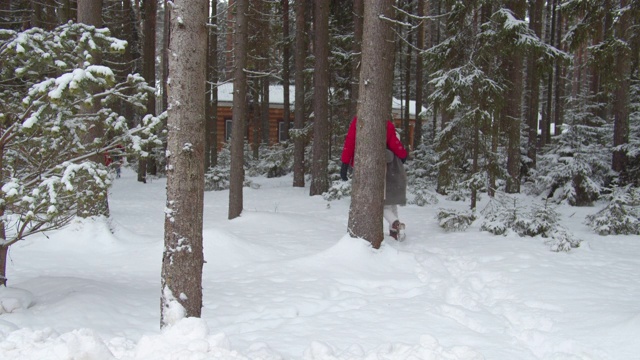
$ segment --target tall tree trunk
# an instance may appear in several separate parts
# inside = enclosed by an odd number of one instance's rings
[[[77,17],[77,0],[61,0],[58,2],[60,6],[57,12],[58,23],[63,24],[69,21],[76,21]]]
[[[262,143],[266,146],[270,145],[269,133],[270,129],[269,118],[269,104],[270,100],[269,91],[269,77],[265,76],[259,82],[261,86],[260,92],[262,93],[260,106],[261,105],[260,117],[262,133]],[[264,66],[263,71],[269,71]]]
[[[527,136],[528,140],[527,147],[527,155],[531,162],[530,166],[535,168],[537,159],[537,146],[540,91],[540,71],[538,63],[539,52],[534,50],[528,55],[527,76],[528,74],[527,89]],[[529,25],[532,31],[540,38],[542,37],[542,11],[544,4],[544,0],[535,0],[530,2],[529,11],[530,21]]]
[[[248,24],[247,20],[248,0],[236,0],[235,3],[236,8],[235,19],[234,47],[233,51],[234,55],[234,88],[231,141],[231,152],[229,202],[229,209],[228,218],[233,219],[241,215],[243,207],[244,160],[244,136],[245,124],[247,113],[247,76],[244,70],[247,65],[247,42]]]
[[[551,142],[551,123],[553,108],[553,98],[554,88],[553,77],[555,65],[559,60],[555,59],[554,62],[554,66],[549,69],[546,84],[546,97],[545,110],[541,124],[541,128],[540,147],[542,148]],[[551,0],[547,5],[547,19],[549,23],[547,27],[548,31],[548,42],[551,46],[558,47],[555,41],[556,29],[556,0]]]
[[[0,203],[0,286],[5,286],[6,288],[7,283],[6,270],[9,246],[6,243],[6,225],[5,219],[6,203]],[[0,172],[4,172],[4,154],[5,146],[4,141],[0,145]],[[1,188],[5,185],[4,181],[0,181],[0,193],[4,199],[4,193]]]
[[[162,268],[161,326],[169,325],[174,320],[175,312],[179,304],[184,310],[184,317],[200,317],[202,305],[202,270],[204,261],[202,241],[204,184],[204,155],[205,135],[203,131],[205,124],[205,91],[208,0],[185,0],[173,2],[171,22],[171,38],[169,50],[171,54],[189,54],[189,56],[169,56],[169,69],[171,80],[168,97],[169,103],[168,114],[167,199],[164,229],[164,248]]]
[[[88,188],[80,190],[92,192],[97,195],[90,200],[83,200],[78,203],[77,215],[81,217],[101,216],[109,216],[109,210],[107,194],[106,189],[101,189],[89,182],[83,185]],[[102,27],[102,0],[78,0],[78,22],[88,25],[92,25],[98,27]],[[104,135],[104,123],[97,121],[89,130],[84,140],[85,143],[91,143],[96,139],[101,139]],[[98,101],[94,101],[94,103],[82,111],[89,113],[97,113],[101,106]],[[104,154],[95,154],[88,160],[98,163],[104,163]],[[101,60],[99,54],[94,54],[95,64],[100,64]]]
[[[503,117],[503,121],[507,134],[507,170],[508,174],[505,189],[507,193],[520,193],[520,171],[521,165],[520,142],[520,130],[522,111],[522,85],[523,81],[522,66],[522,55],[515,50],[507,61],[507,72],[511,85],[507,92],[506,107]],[[507,2],[508,9],[512,10],[517,19],[523,20],[526,12],[526,2],[523,0],[511,0]]]
[[[351,77],[352,79],[350,95],[350,115],[356,115],[359,97],[359,79],[361,64],[362,39],[363,35],[363,22],[364,0],[353,0],[353,7],[354,31],[354,40],[352,44],[352,52],[354,55],[351,61]]]
[[[289,28],[290,24],[289,19],[289,0],[281,0],[282,9],[283,33],[283,61],[282,65],[283,93],[283,121],[285,130],[283,136],[283,140],[288,140],[289,136],[290,122],[291,118],[290,111],[290,56],[290,35]]]
[[[448,165],[443,165],[443,161],[441,161],[437,168],[438,170],[436,192],[442,195],[446,195],[449,187],[451,184],[451,173]],[[450,137],[444,138],[446,139],[441,139],[435,149],[438,154],[443,154],[450,145]],[[440,130],[443,130],[451,120],[452,116],[448,110],[444,109],[441,112],[441,126]],[[435,117],[434,122],[435,124]]]
[[[554,100],[554,129],[555,127],[554,135],[557,135],[564,122],[564,104],[565,82],[566,66],[559,60],[555,62],[554,77],[554,85],[555,89]],[[558,48],[564,50],[561,46],[562,42],[561,40],[563,35],[563,25],[564,27],[562,12],[557,10],[556,14],[557,18],[556,23],[556,40],[559,45]],[[556,5],[561,0],[554,0]]]
[[[10,15],[11,1],[0,1],[0,29],[12,29],[13,25],[13,22]]]
[[[304,83],[304,73],[306,53],[306,48],[305,41],[306,37],[305,28],[305,5],[303,1],[296,1],[295,6],[296,19],[295,20],[295,31],[296,35],[295,42],[296,51],[295,58],[295,92],[294,127],[297,131],[301,131],[305,127],[304,108],[305,88]],[[302,135],[298,134],[294,139],[294,164],[293,187],[305,187],[304,170],[304,165],[305,139]]]
[[[145,16],[143,24],[143,76],[149,86],[155,88],[155,70],[156,22],[157,2],[153,0],[148,0],[144,2],[144,12]],[[140,157],[138,165],[137,180],[146,184],[147,166],[148,162],[155,161],[148,157]],[[156,107],[156,100],[155,96],[148,96],[146,113],[155,115]],[[150,145],[146,150],[151,153]]]
[[[417,16],[420,20],[416,30],[417,31],[416,40],[417,53],[416,54],[415,87],[416,91],[415,108],[414,136],[413,141],[413,148],[416,149],[421,145],[423,132],[422,131],[422,118],[421,114],[423,103],[422,99],[423,95],[423,67],[424,69],[421,53],[425,45],[425,20],[421,19],[424,17],[424,5],[425,1],[421,0],[418,0],[417,11]]]
[[[628,49],[623,51],[619,51],[615,59],[614,74],[616,81],[613,97],[614,129],[613,145],[615,147],[629,143],[629,99],[631,68],[631,55]],[[620,9],[626,9],[622,11],[615,30],[617,38],[622,42],[629,43],[631,37],[630,32],[631,14],[631,10],[625,8],[628,6],[629,0],[620,0]],[[623,174],[623,178],[627,165],[627,160],[626,151],[614,150],[612,160],[612,169]]]
[[[412,55],[413,39],[412,33],[409,33],[407,40],[407,51],[405,61],[405,78],[404,101],[404,112],[402,128],[403,130],[402,137],[402,141],[405,148],[410,149],[409,145],[410,143],[410,120],[409,122],[410,112],[411,88],[411,75]],[[411,21],[408,18],[407,21]]]
[[[602,72],[602,65],[597,62],[593,62],[589,69],[589,88],[591,100],[593,107],[593,116],[597,118],[598,122],[591,122],[587,125],[600,126],[601,122],[607,120],[608,104],[608,95],[609,91],[604,84],[606,81],[607,74]],[[595,21],[593,44],[598,46],[604,43],[610,36],[612,17],[612,0],[603,0],[600,6],[605,7],[603,11],[605,14],[603,21]]]
[[[313,103],[314,115],[314,131],[312,155],[310,196],[320,195],[327,191],[329,186],[328,177],[328,143],[329,127],[328,112],[329,54],[329,17],[330,3],[325,1],[315,1],[314,6],[314,50],[315,56],[314,77],[314,99]]]
[[[217,19],[217,0],[210,0],[211,13],[209,17],[207,56],[207,91],[205,112],[206,122],[205,167],[205,171],[217,164],[217,138],[218,86],[218,53],[217,49],[218,45],[217,36],[218,36]]]
[[[433,47],[441,43],[441,25],[440,21],[442,10],[442,1],[431,1],[430,4],[430,11],[432,15],[436,20],[431,22],[432,26],[431,27],[430,46],[428,47]],[[438,132],[437,124],[438,114],[438,105],[433,106],[432,123],[432,135],[431,140],[434,141],[436,136]],[[445,119],[448,115],[444,114],[443,110],[442,119],[442,124],[441,128],[444,128]]]
[[[162,111],[166,110],[168,106],[168,100],[167,96],[168,92],[169,66],[169,44],[171,28],[170,24],[171,14],[172,9],[170,0],[164,0],[164,16],[163,39],[162,64],[163,77],[162,78]]]
[[[385,173],[385,164],[384,155],[386,139],[386,122],[391,111],[391,100],[393,77],[394,53],[393,29],[387,19],[394,19],[393,0],[372,0],[365,3],[362,55],[362,68],[360,76],[360,99],[358,107],[358,121],[357,125],[352,198],[349,213],[348,230],[351,236],[365,239],[371,242],[373,248],[379,248],[383,239],[383,205]]]

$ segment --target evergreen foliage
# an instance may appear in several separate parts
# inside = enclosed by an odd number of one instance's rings
[[[439,209],[437,215],[437,219],[440,227],[441,227],[447,231],[463,231],[467,229],[476,218],[474,211],[469,211],[463,212],[455,210],[449,209]]]
[[[439,158],[438,167],[442,169],[438,185],[440,193],[456,192],[459,199],[462,187],[474,192],[487,187],[484,173],[496,177],[507,173],[504,164],[497,163],[500,157],[492,147],[497,141],[493,126],[503,111],[510,83],[503,69],[508,64],[510,55],[516,52],[536,51],[539,55],[539,61],[550,63],[555,59],[568,57],[567,55],[539,39],[528,26],[526,21],[516,19],[511,11],[503,7],[488,13],[477,14],[482,2],[476,4],[457,2],[452,6],[447,19],[448,38],[425,52],[427,61],[424,63],[433,69],[431,84],[434,88],[430,98],[436,107],[449,114],[451,118],[437,135],[435,145]]]
[[[613,149],[623,151],[626,155],[628,161],[627,168],[625,173],[620,174],[620,184],[630,184],[636,187],[640,187],[640,80],[637,79],[632,82],[630,98],[629,133],[629,143]]]
[[[267,146],[260,146],[259,153],[259,157],[250,171],[263,175],[269,178],[277,177],[281,177],[291,172],[293,164],[293,146],[289,146],[288,142],[282,142]]]
[[[326,192],[322,194],[323,198],[328,201],[337,200],[342,198],[351,196],[352,190],[352,182],[350,178],[348,181],[343,181],[340,177],[340,162],[330,161],[329,166],[330,187]]]
[[[205,173],[205,183],[204,187],[205,191],[219,191],[229,189],[230,169],[230,161],[231,157],[230,155],[229,144],[225,144],[222,149],[218,152],[216,165],[208,169]]]
[[[619,234],[634,235],[640,235],[640,191],[636,188],[629,186],[617,188],[608,196],[609,202],[604,208],[595,214],[588,215],[586,219],[589,226],[597,233],[601,235],[615,235]]]
[[[497,196],[491,199],[487,206],[482,212],[484,219],[480,229],[496,235],[506,235],[510,232],[514,232],[523,238],[524,236],[533,237],[540,236],[545,238],[545,243],[549,245],[552,251],[568,251],[572,248],[578,247],[581,242],[565,230],[559,223],[560,216],[548,203],[542,204],[533,204],[530,208],[518,203],[518,199],[505,196]]]
[[[3,130],[0,140],[2,172],[0,197],[5,214],[4,225],[8,232],[3,245],[7,246],[33,233],[65,225],[73,216],[78,202],[101,194],[78,191],[78,184],[88,185],[104,194],[110,182],[108,169],[103,164],[88,160],[121,144],[133,152],[158,139],[154,135],[155,128],[161,123],[161,118],[145,116],[140,127],[129,129],[127,119],[119,113],[118,102],[127,101],[142,114],[145,110],[145,99],[154,92],[138,74],[130,74],[124,82],[118,82],[111,68],[95,63],[105,53],[123,51],[127,43],[110,36],[108,30],[70,22],[51,31],[34,28],[21,32],[0,29],[0,58],[4,62],[0,72],[0,120]],[[84,140],[91,129],[96,126],[103,127],[106,136],[88,143]],[[94,102],[100,104],[96,112],[92,112]]]
[[[431,204],[435,204],[439,201],[431,189],[435,188],[437,180],[437,155],[432,146],[423,141],[412,153],[406,166],[408,189],[408,195],[413,194],[413,197],[408,197],[408,203],[423,206]],[[426,128],[422,133],[427,133]]]
[[[589,206],[600,197],[606,184],[611,181],[613,174],[610,169],[611,149],[607,140],[611,137],[611,128],[607,126],[598,127],[576,124],[567,124],[555,143],[550,146],[544,154],[540,156],[538,165],[539,169],[536,184],[538,194],[543,194],[552,201],[556,203],[566,203],[576,206]]]

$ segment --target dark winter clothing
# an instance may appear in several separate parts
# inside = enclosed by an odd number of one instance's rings
[[[347,181],[348,180],[347,171],[348,173],[349,164],[345,163],[342,163],[340,173],[341,178],[343,181]]]
[[[406,150],[396,135],[395,127],[391,121],[387,121],[386,128],[386,141],[387,149],[386,162],[387,162],[385,186],[385,205],[406,205],[406,186],[407,182],[405,170],[403,164],[407,156]],[[345,140],[341,157],[342,164],[341,171],[341,178],[346,181],[347,179],[347,171],[349,166],[354,166],[354,160],[356,137],[356,129],[357,117],[354,117],[351,123]]]
[[[391,153],[391,161],[387,161],[385,184],[385,194],[384,205],[406,205],[406,193],[407,179],[406,174],[402,160],[389,150],[386,152]]]

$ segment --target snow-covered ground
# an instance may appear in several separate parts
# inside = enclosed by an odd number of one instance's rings
[[[163,241],[163,215],[166,181],[160,178],[146,184],[137,183],[132,171],[126,169],[110,193],[111,219],[77,221],[62,230],[29,239],[11,247],[8,271],[9,287],[0,289],[0,359],[318,359],[485,359],[489,360],[566,359],[640,359],[640,239],[636,236],[597,236],[584,225],[584,217],[598,209],[560,207],[561,223],[583,241],[581,247],[568,253],[552,253],[540,238],[521,238],[516,235],[495,236],[479,231],[476,223],[465,232],[447,233],[438,227],[435,215],[439,207],[465,209],[469,204],[446,202],[424,207],[410,206],[400,208],[401,219],[407,224],[407,240],[399,244],[387,236],[381,250],[374,250],[364,241],[346,236],[349,199],[327,202],[321,196],[310,197],[308,188],[292,188],[292,178],[252,179],[262,187],[244,190],[244,212],[240,218],[227,221],[228,191],[205,193],[204,236],[204,306],[202,319],[186,319],[160,331],[160,276]]]

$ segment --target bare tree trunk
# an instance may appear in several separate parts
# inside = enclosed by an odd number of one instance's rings
[[[161,326],[169,325],[177,305],[183,306],[186,317],[200,317],[202,305],[202,270],[204,261],[202,243],[204,175],[205,115],[205,98],[206,60],[208,0],[185,0],[173,2],[171,21],[171,38],[169,50],[171,54],[189,54],[189,56],[169,56],[169,70],[171,77],[168,98],[169,102],[168,115],[167,197],[164,238],[165,243],[162,267]]]
[[[235,16],[236,20],[234,38],[234,86],[232,131],[231,136],[231,152],[229,202],[229,209],[228,218],[233,219],[241,215],[243,207],[244,160],[244,135],[247,110],[246,98],[247,96],[247,77],[244,70],[247,64],[247,41],[248,24],[247,20],[248,0],[237,0],[235,3],[236,9]]]
[[[405,88],[404,92],[405,98],[404,113],[402,126],[403,132],[402,137],[402,141],[405,148],[410,149],[409,145],[410,143],[410,124],[409,120],[410,114],[410,105],[409,107],[411,96],[411,80],[412,50],[413,42],[411,33],[408,34],[407,41],[407,51],[405,61]],[[408,18],[407,21],[411,21]],[[411,11],[411,8],[408,9]]]
[[[537,159],[537,147],[538,125],[540,97],[540,71],[537,63],[539,52],[534,50],[528,56],[528,64],[527,69],[528,73],[527,90],[527,98],[528,102],[527,111],[527,124],[528,134],[527,155],[531,162],[531,167],[535,168]],[[542,34],[542,11],[544,4],[543,0],[530,1],[529,11],[530,21],[530,28],[540,39]]]
[[[563,124],[564,120],[564,104],[565,82],[564,78],[565,76],[565,67],[561,61],[556,61],[555,67],[554,86],[555,84],[554,107],[554,118],[555,130],[554,135],[556,135]],[[556,14],[557,18],[556,23],[556,40],[558,44],[562,44],[561,40],[563,35],[563,19],[561,11],[557,11]],[[554,0],[556,3],[561,0]],[[560,46],[559,49],[563,50]]]
[[[614,134],[613,143],[614,147],[629,143],[629,98],[631,67],[631,54],[627,51],[620,51],[615,61],[615,68],[614,66],[615,77],[618,81],[614,89],[613,99],[614,125]],[[617,38],[624,42],[628,42],[632,36],[629,34],[631,18],[630,10],[622,12],[615,30]],[[627,157],[625,151],[616,150],[613,154],[612,161],[612,169],[623,174],[623,178],[627,165]],[[623,10],[628,4],[628,0],[620,0],[620,6]]]
[[[448,188],[451,183],[451,173],[448,165],[443,165],[442,160],[438,166],[438,172],[436,192],[442,195],[447,195]],[[450,137],[447,137],[440,140],[436,148],[436,152],[440,154],[444,153],[446,149],[450,146]],[[448,110],[444,109],[441,112],[441,130],[444,129],[451,120],[452,116]],[[434,128],[435,126],[435,117],[434,119]]]
[[[295,22],[296,34],[295,45],[296,43],[295,68],[295,98],[294,121],[294,127],[297,131],[301,131],[305,127],[304,108],[304,96],[305,92],[304,79],[304,67],[306,55],[306,50],[305,41],[306,37],[305,28],[305,6],[303,1],[296,1],[295,6],[296,17]],[[293,187],[305,187],[304,170],[304,164],[305,140],[299,133],[294,140],[294,166]]]
[[[5,244],[6,238],[6,227],[7,225],[4,220],[5,216],[6,205],[4,203],[0,203],[0,286],[7,286],[6,267],[9,247]],[[5,145],[3,141],[0,145],[0,172],[4,172],[4,153]],[[0,181],[0,195],[1,193],[4,200],[4,193],[1,188],[5,185],[4,181]]]
[[[522,55],[513,51],[508,62],[507,69],[511,87],[507,92],[506,107],[503,113],[503,121],[507,134],[507,170],[508,174],[505,189],[507,193],[520,193],[520,171],[521,165],[520,142],[520,130],[522,111],[522,84],[523,80],[522,67]],[[512,10],[517,19],[523,20],[526,12],[526,2],[523,0],[511,0],[507,2],[508,9]]]
[[[369,240],[374,248],[379,248],[384,237],[382,218],[383,208],[385,163],[384,154],[386,141],[386,122],[391,111],[391,100],[393,77],[394,51],[393,30],[390,23],[385,19],[394,19],[393,0],[372,0],[365,3],[362,55],[362,67],[360,79],[360,101],[358,107],[358,116],[352,198],[349,213],[348,230],[351,236]]]
[[[0,248],[0,286],[7,286],[6,269],[8,253],[8,247],[2,245]],[[6,236],[5,231],[4,222],[2,222],[0,226],[0,239],[4,240]],[[4,210],[0,210],[0,215],[4,216]]]
[[[270,128],[269,119],[269,104],[270,100],[269,91],[269,78],[265,76],[258,82],[261,84],[261,88],[260,92],[262,93],[260,106],[261,105],[260,117],[262,132],[262,143],[268,146],[270,145],[269,132]],[[266,65],[264,66],[263,71],[268,71]]]
[[[541,123],[541,128],[540,147],[542,148],[551,142],[551,120],[552,118],[554,85],[553,81],[554,67],[549,70],[548,76],[546,81],[547,85],[545,111]],[[556,0],[553,0],[547,3],[547,19],[549,23],[548,27],[549,33],[548,31],[549,44],[552,46],[556,46],[555,40],[556,30]],[[560,60],[554,60],[555,64]]]
[[[417,50],[416,57],[415,84],[416,82],[415,117],[414,128],[413,149],[415,149],[421,145],[423,133],[422,132],[422,118],[421,114],[423,103],[422,99],[423,95],[423,64],[421,52],[425,45],[425,20],[420,20],[417,29],[416,44]],[[424,5],[425,1],[422,0],[418,0],[417,11],[417,17],[421,19],[424,15]]]
[[[169,40],[171,29],[170,23],[171,15],[171,9],[170,0],[164,0],[164,18],[163,39],[164,41],[162,55],[162,69],[163,73],[162,84],[162,105],[163,103],[162,111],[166,110],[168,106],[168,100],[167,96],[168,92],[168,86],[169,70],[168,66],[169,62]]]
[[[281,0],[283,16],[282,18],[283,24],[283,61],[282,65],[283,91],[284,100],[283,105],[283,121],[285,130],[283,136],[283,140],[289,140],[290,118],[290,56],[290,35],[289,28],[290,24],[289,19],[289,0]]]
[[[152,0],[144,2],[144,12],[145,16],[143,24],[143,75],[149,86],[155,88],[155,47],[156,41],[155,39],[157,2]],[[140,157],[138,164],[137,180],[146,184],[147,166],[148,162],[154,160],[147,157]],[[156,102],[155,96],[149,96],[147,103],[147,114],[155,114]],[[147,147],[147,152],[151,153],[151,148]]]
[[[207,56],[207,91],[205,111],[206,125],[205,166],[205,171],[217,164],[217,114],[218,94],[217,90],[218,74],[218,53],[217,49],[218,45],[217,36],[218,36],[217,23],[217,0],[209,0],[211,11],[209,18]]]
[[[439,20],[443,11],[442,5],[442,1],[432,1],[429,5],[431,15],[437,20],[432,21],[430,41],[430,47],[440,44],[441,40],[441,21]],[[438,133],[437,121],[438,117],[438,105],[433,106],[432,123],[433,123],[432,130],[432,136],[431,140],[433,141]],[[448,115],[445,114],[446,110],[447,109],[443,109],[442,119],[441,124],[441,129],[444,129],[445,119]]]
[[[315,68],[314,73],[314,100],[313,105],[314,111],[314,131],[312,155],[310,196],[320,195],[327,191],[329,186],[328,177],[328,143],[329,127],[328,112],[329,52],[329,17],[330,3],[323,1],[315,1],[314,6],[314,22],[315,26],[314,33]]]
[[[353,3],[354,31],[354,40],[352,44],[353,48],[352,50],[354,57],[351,61],[352,66],[351,67],[352,76],[353,81],[351,85],[350,100],[350,114],[356,114],[359,98],[359,77],[361,65],[361,59],[363,27],[364,0],[354,0]]]

